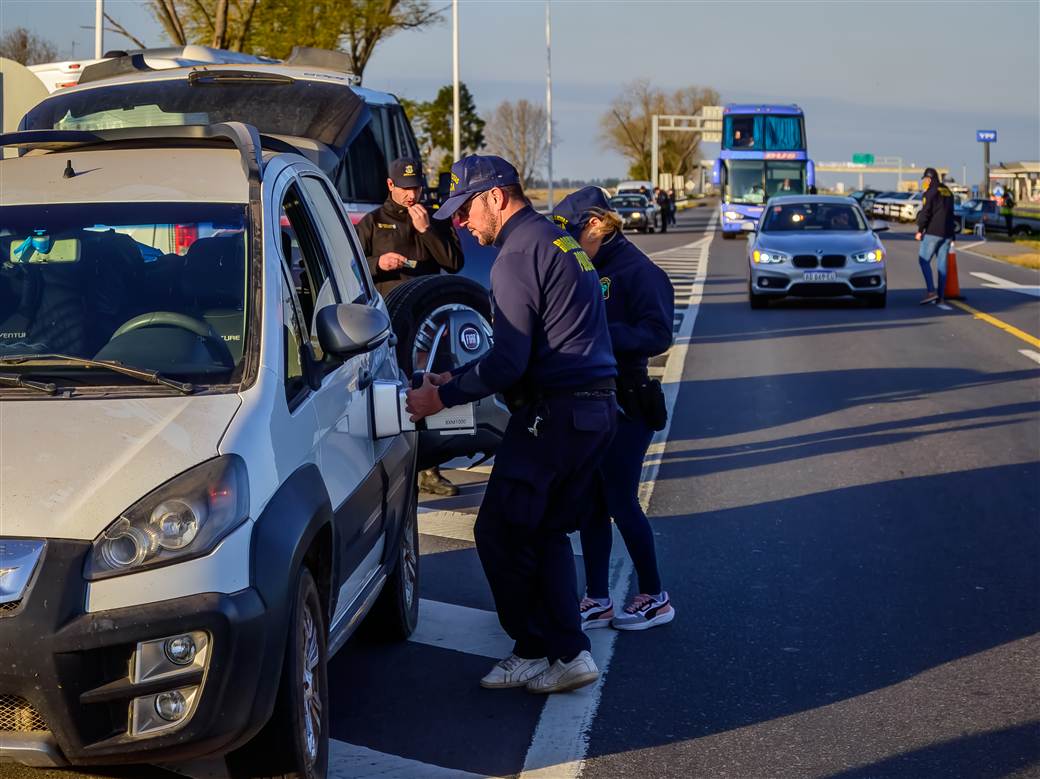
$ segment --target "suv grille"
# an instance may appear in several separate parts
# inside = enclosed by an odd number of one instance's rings
[[[813,255],[796,255],[793,257],[792,264],[797,268],[817,268],[817,257]]]
[[[0,732],[31,732],[48,731],[47,726],[40,714],[24,699],[17,696],[0,694]]]

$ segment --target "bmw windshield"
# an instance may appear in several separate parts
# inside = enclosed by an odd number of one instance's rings
[[[0,210],[0,360],[3,372],[45,373],[58,384],[93,385],[134,384],[130,377],[80,364],[74,360],[111,361],[203,386],[237,382],[241,374],[247,322],[246,208],[242,205],[185,203],[109,203],[48,206],[6,206]],[[42,355],[65,355],[74,359],[58,369],[53,362],[32,359]]]
[[[850,205],[841,203],[821,203],[807,202],[776,205],[769,208],[763,220],[761,233],[785,233],[831,231],[862,232],[868,230],[867,226],[858,209]]]

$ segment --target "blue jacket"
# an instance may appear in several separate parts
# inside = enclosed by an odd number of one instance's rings
[[[528,387],[546,390],[585,386],[599,379],[614,377],[617,373],[596,269],[575,239],[528,206],[511,217],[501,229],[496,244],[501,247],[491,271],[494,343],[491,349],[476,361],[455,372],[452,381],[439,388],[440,400],[448,407],[506,391],[524,382]]]
[[[648,358],[665,352],[672,344],[674,333],[674,291],[667,274],[618,231],[613,238],[602,244],[593,261],[599,274],[614,354],[621,374],[647,372]]]

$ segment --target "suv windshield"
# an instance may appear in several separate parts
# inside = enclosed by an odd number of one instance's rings
[[[348,87],[305,80],[277,79],[273,76],[259,83],[183,78],[106,86],[65,94],[59,93],[43,101],[28,112],[23,120],[23,130],[94,130],[199,124],[206,125],[229,121],[238,121],[253,125],[262,133],[309,138],[339,148],[347,144],[365,104]],[[223,71],[212,71],[210,75],[218,78]]]
[[[763,221],[761,232],[837,231],[865,231],[868,227],[857,209],[850,205],[838,203],[792,203],[770,207]]]
[[[240,373],[247,318],[246,206],[242,205],[182,203],[107,203],[48,206],[10,206],[0,209],[0,358],[56,353],[82,358],[115,361],[201,384],[223,384],[236,380]],[[91,382],[135,383],[113,373],[105,372]],[[63,373],[98,372],[83,368],[62,368]],[[27,371],[40,370],[29,361],[21,364]]]

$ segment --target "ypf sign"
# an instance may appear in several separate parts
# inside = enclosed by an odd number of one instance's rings
[[[977,142],[984,143],[993,143],[997,142],[998,134],[996,130],[977,130]]]

